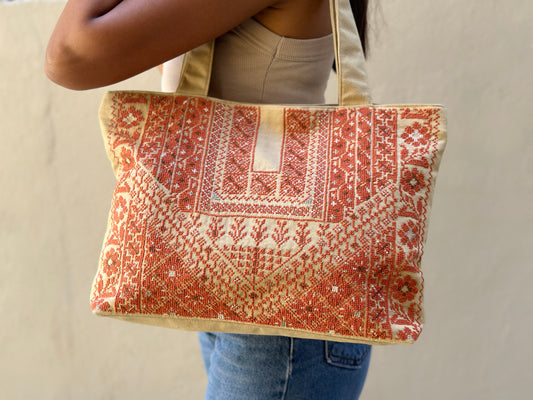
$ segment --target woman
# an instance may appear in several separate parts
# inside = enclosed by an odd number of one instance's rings
[[[123,80],[180,55],[209,40],[217,38],[210,90],[211,96],[238,101],[258,103],[323,103],[326,85],[333,59],[333,49],[328,0],[234,0],[230,2],[217,0],[69,0],[51,37],[47,51],[46,74],[55,82],[68,88],[82,90],[108,85]],[[338,343],[282,337],[205,333],[200,333],[200,340],[208,378],[206,399],[298,399],[341,400],[358,398],[366,376],[370,354],[369,345]],[[351,1],[363,44],[366,7],[365,1]]]

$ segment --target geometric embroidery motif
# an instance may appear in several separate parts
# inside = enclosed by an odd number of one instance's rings
[[[434,180],[444,143],[442,111],[439,107],[280,107],[280,139],[267,169],[253,157],[271,150],[261,147],[261,116],[272,111],[261,106],[238,105],[201,97],[161,96],[138,93],[114,93],[108,116],[102,117],[106,147],[118,179],[112,203],[109,222],[91,298],[94,312],[112,315],[151,315],[249,323],[279,328],[279,334],[292,335],[291,330],[334,335],[339,339],[379,342],[409,342],[417,339],[422,327],[422,277],[420,265]]]

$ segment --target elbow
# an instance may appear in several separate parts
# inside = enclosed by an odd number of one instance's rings
[[[47,51],[45,60],[44,71],[47,77],[53,82],[61,86],[71,89],[74,89],[70,83],[70,79],[68,79],[65,69],[62,65],[61,61],[57,57],[56,55],[52,55]]]
[[[106,73],[102,69],[103,64],[101,54],[97,51],[98,46],[93,45],[95,41],[90,38],[86,38],[83,40],[73,34],[56,37],[52,37],[49,42],[46,51],[44,71],[48,78],[55,83],[66,88],[74,90],[86,90],[101,87],[113,83],[109,81]]]
[[[81,90],[90,89],[91,87],[84,84],[83,79],[84,75],[83,71],[83,64],[82,60],[76,52],[72,48],[65,44],[52,41],[47,46],[45,59],[44,72],[49,79],[55,83],[66,88],[76,90]]]

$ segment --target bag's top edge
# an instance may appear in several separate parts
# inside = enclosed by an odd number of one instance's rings
[[[161,92],[153,91],[131,90],[118,90],[114,91],[108,91],[105,93],[105,97],[120,93],[127,94],[141,94],[150,96],[169,97],[176,97],[181,96],[199,98],[232,105],[267,107],[285,107],[308,108],[364,108],[368,107],[379,108],[434,108],[445,109],[445,105],[437,104],[372,104],[344,105],[343,106],[336,104],[297,104],[293,103],[285,104],[273,104],[255,103],[241,102],[205,96],[185,94],[176,92]]]

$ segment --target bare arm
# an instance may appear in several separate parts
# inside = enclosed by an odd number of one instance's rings
[[[51,80],[68,88],[81,90],[103,86],[118,82],[160,64],[220,35],[264,9],[276,3],[276,0],[69,0],[57,23],[49,42],[46,54],[45,72]]]

